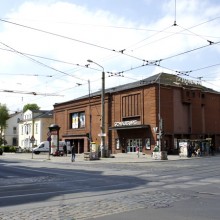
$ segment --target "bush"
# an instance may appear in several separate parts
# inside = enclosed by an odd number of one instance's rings
[[[9,150],[9,146],[2,146],[4,152],[11,152]]]
[[[2,147],[3,151],[4,152],[16,152],[16,147],[14,146],[0,146],[1,149]]]
[[[14,146],[10,146],[9,148],[9,152],[16,152],[16,147]]]

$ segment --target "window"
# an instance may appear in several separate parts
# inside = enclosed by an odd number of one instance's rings
[[[35,134],[38,134],[38,124],[36,122],[35,127]]]
[[[15,127],[13,127],[13,134],[17,134],[17,128]]]
[[[71,128],[84,128],[85,126],[85,112],[80,112],[76,113],[72,113],[70,119],[71,117]]]
[[[31,124],[25,124],[24,127],[24,134],[29,135],[27,134],[31,134]]]
[[[128,117],[135,116],[139,116],[141,111],[141,98],[140,94],[131,94],[133,95],[124,96],[122,99],[122,117]]]
[[[17,138],[13,138],[12,140],[12,144],[13,146],[17,146],[18,144]]]

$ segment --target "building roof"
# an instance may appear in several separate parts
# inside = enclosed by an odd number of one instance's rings
[[[218,92],[212,89],[202,86],[201,81],[197,80],[189,80],[181,77],[177,75],[162,72],[157,74],[156,74],[147,78],[130,83],[110,88],[105,89],[105,93],[113,93],[132,89],[139,88],[139,87],[154,84],[158,84],[162,85],[179,87],[200,89],[201,90],[205,92],[211,92],[218,93]],[[79,100],[84,99],[89,97],[89,95],[85,95],[75,99],[61,103],[55,103],[55,105],[57,105],[67,103],[75,100]],[[90,93],[90,97],[101,95],[101,91],[98,91],[91,94]]]
[[[37,118],[53,118],[53,110],[33,110],[31,111],[35,114],[36,113],[38,114],[34,116],[35,120]]]

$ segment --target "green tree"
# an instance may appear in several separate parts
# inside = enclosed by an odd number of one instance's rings
[[[9,116],[8,109],[5,104],[1,104],[0,102],[0,145],[4,144],[3,143],[3,132],[6,127],[7,127],[7,123],[6,122],[9,118]]]
[[[23,108],[23,112],[27,111],[28,110],[38,110],[41,108],[36,104],[26,104]]]

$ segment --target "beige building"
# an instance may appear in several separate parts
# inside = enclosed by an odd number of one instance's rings
[[[54,122],[53,117],[53,111],[51,110],[27,110],[27,111],[23,113],[23,116],[19,123],[19,146],[23,149],[31,149],[33,145],[37,145],[41,142],[47,140],[48,136],[48,127]]]

